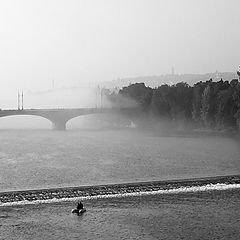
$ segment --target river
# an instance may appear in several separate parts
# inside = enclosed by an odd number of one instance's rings
[[[68,130],[70,131],[32,130],[7,130],[0,133],[0,191],[33,189],[59,187],[79,186],[93,184],[119,183],[126,182],[161,180],[213,176],[238,174],[240,171],[240,163],[239,158],[240,154],[239,141],[232,138],[206,137],[163,137],[157,136],[151,133],[141,132],[134,130]]]
[[[52,131],[48,130],[1,130],[0,139],[0,192],[18,191],[21,197],[32,190],[43,189],[78,187],[100,184],[104,186],[104,192],[98,197],[97,193],[92,193],[87,197],[75,197],[68,199],[59,197],[41,201],[26,200],[1,204],[0,239],[77,239],[80,235],[85,239],[198,239],[210,239],[216,237],[220,239],[237,239],[239,226],[239,207],[238,201],[239,191],[239,184],[232,188],[231,182],[225,186],[226,180],[218,186],[218,180],[212,183],[210,177],[238,175],[240,171],[240,144],[237,138],[213,136],[162,136],[149,132],[132,129],[92,130],[84,130]],[[117,191],[105,188],[110,184],[135,183],[150,182],[150,187],[139,188],[138,184],[129,190],[124,187]],[[175,180],[204,177],[208,180],[202,184],[203,190],[194,183],[174,185],[168,180]],[[70,213],[77,199],[83,199],[88,211],[82,216],[75,216]],[[170,191],[161,185],[162,181],[166,183]],[[160,186],[154,186],[156,181],[160,181]]]

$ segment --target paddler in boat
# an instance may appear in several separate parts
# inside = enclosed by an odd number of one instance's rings
[[[79,202],[78,202],[77,206],[77,210],[82,210],[83,209],[83,205],[81,201]]]
[[[72,209],[72,213],[77,213],[75,214],[79,215],[85,212],[86,210],[87,209],[83,208],[83,206],[82,202],[78,202],[77,207],[74,209]]]

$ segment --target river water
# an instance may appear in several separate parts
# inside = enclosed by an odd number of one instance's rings
[[[0,192],[8,192],[0,203],[0,239],[80,239],[140,239],[238,239],[240,226],[239,181],[235,179],[227,181],[217,177],[213,179],[208,177],[238,175],[240,171],[240,141],[234,138],[212,136],[198,137],[188,136],[180,137],[174,136],[164,137],[148,132],[139,132],[133,129],[123,130],[71,130],[63,132],[44,130],[2,130],[0,136]],[[75,200],[83,199],[88,211],[81,216],[71,215],[71,210],[75,205]],[[103,185],[102,191],[93,192],[89,190],[82,190],[81,186],[94,185]],[[198,181],[174,183],[167,180],[174,180],[205,177],[204,182]],[[33,196],[31,189],[43,189],[62,188],[49,194],[40,190]],[[80,187],[70,194],[69,187]],[[135,186],[123,185],[118,183],[135,183]],[[140,182],[148,182],[146,186],[142,186]],[[17,194],[10,192],[13,190],[17,190]]]
[[[46,131],[18,130],[16,131],[1,131],[0,138],[0,191],[34,189],[44,188],[77,186],[93,184],[99,184],[129,182],[174,179],[199,177],[238,174],[240,171],[240,142],[231,138],[207,137],[161,137],[150,133],[127,130],[112,130],[60,131]]]

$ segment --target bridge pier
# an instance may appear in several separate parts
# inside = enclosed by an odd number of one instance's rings
[[[52,126],[53,130],[62,130],[60,131],[66,130],[66,121],[56,120],[54,121],[52,121]]]

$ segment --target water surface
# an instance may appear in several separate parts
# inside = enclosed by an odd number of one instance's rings
[[[84,202],[87,212],[80,216],[71,214],[71,210],[75,204],[71,202],[35,205],[30,205],[10,207],[2,207],[0,215],[0,238],[3,239],[69,239],[138,239],[196,239],[239,239],[240,233],[240,218],[239,189],[234,190],[198,192],[137,197],[115,198],[89,200]]]
[[[232,138],[206,137],[163,137],[144,132],[138,132],[130,129],[128,130],[80,130],[76,131],[72,130],[60,132],[43,130],[39,131],[35,130],[2,130],[0,136],[0,191],[32,189],[59,187],[79,186],[93,184],[99,184],[129,182],[159,180],[188,178],[210,176],[239,174],[240,166],[240,142]]]

